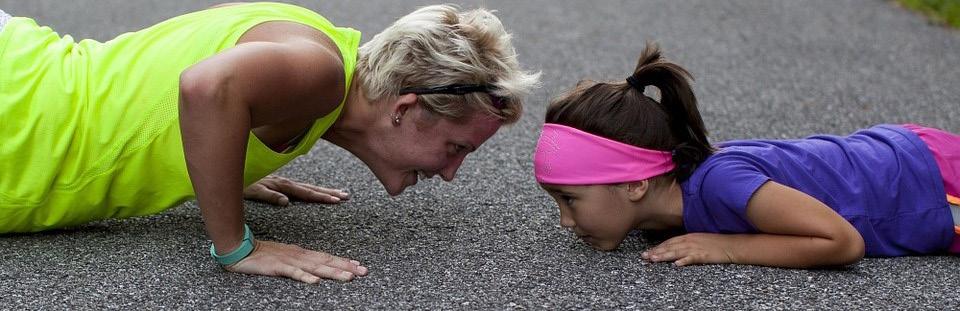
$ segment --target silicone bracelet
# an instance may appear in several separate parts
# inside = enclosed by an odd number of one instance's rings
[[[225,266],[231,265],[236,263],[247,257],[254,249],[254,238],[248,226],[244,223],[244,236],[239,246],[234,250],[229,253],[222,256],[218,255],[213,244],[210,247],[210,254],[220,265]]]

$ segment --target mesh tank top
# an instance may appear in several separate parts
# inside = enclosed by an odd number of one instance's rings
[[[270,21],[291,21],[310,26],[328,35],[337,45],[344,61],[346,85],[344,99],[352,79],[360,37],[357,30],[337,27],[315,12],[297,6],[275,3],[252,3],[205,10],[176,17],[139,31],[123,34],[105,43],[87,39],[76,43],[70,35],[61,37],[49,28],[38,26],[31,18],[13,17],[0,33],[0,232],[26,232],[73,225],[93,220],[154,214],[177,205],[194,196],[185,163],[178,119],[179,74],[188,67],[234,45],[243,33],[256,25]],[[316,121],[299,143],[288,152],[276,153],[251,134],[248,142],[244,176],[244,184],[251,184],[300,155],[307,153],[340,114],[342,101],[337,109]]]

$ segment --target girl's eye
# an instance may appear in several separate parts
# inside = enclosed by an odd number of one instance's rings
[[[560,197],[562,202],[568,206],[570,206],[573,204],[574,198],[568,195],[561,195]]]

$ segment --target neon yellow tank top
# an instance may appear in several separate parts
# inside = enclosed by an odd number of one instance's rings
[[[189,66],[235,45],[240,36],[255,25],[269,21],[293,21],[313,27],[328,35],[338,46],[344,62],[346,85],[344,99],[352,79],[360,37],[357,30],[337,27],[312,11],[292,5],[273,3],[253,3],[206,10],[176,17],[140,31],[124,34],[104,43],[91,40],[76,42],[69,36],[60,36],[47,27],[40,27],[30,18],[15,17],[0,31],[0,232],[27,232],[74,225],[94,220],[154,214],[177,205],[194,196],[185,163],[178,121],[178,90],[180,73]],[[294,149],[284,153],[275,153],[251,133],[247,148],[244,181],[247,186],[299,156],[305,154],[338,117],[343,105],[342,101],[336,110],[316,121]]]

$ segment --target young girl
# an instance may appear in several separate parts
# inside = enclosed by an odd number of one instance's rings
[[[688,81],[690,74],[680,66],[663,60],[656,44],[646,47],[633,74],[623,82],[605,83],[585,81],[550,104],[534,157],[537,182],[559,203],[561,224],[598,249],[609,250],[616,248],[631,230],[684,229],[689,233],[672,238],[641,253],[642,258],[655,262],[670,261],[677,265],[716,263],[733,263],[798,268],[854,264],[865,255],[883,257],[960,251],[960,136],[935,129],[912,125],[880,125],[845,136],[819,135],[797,140],[737,140],[711,146]],[[661,96],[659,102],[643,94],[646,86],[657,87]]]

